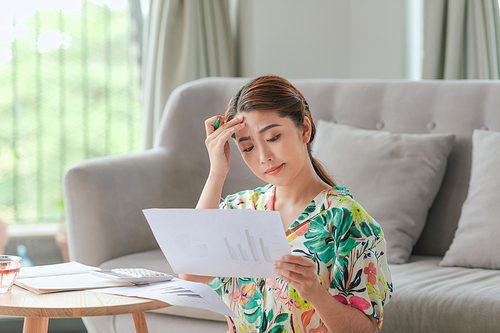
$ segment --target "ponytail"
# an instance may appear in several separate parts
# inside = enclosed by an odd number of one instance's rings
[[[313,155],[309,154],[313,167],[316,173],[320,178],[323,181],[332,187],[336,186],[335,182],[332,177],[328,174],[320,161],[312,156]]]
[[[306,117],[310,120],[311,128],[311,135],[308,143],[307,144],[307,151],[313,167],[316,173],[322,181],[326,183],[332,187],[336,186],[336,184],[332,177],[328,173],[325,169],[323,165],[319,160],[312,156],[311,145],[315,137],[316,133],[316,129],[310,110],[308,103],[304,100],[304,117]]]

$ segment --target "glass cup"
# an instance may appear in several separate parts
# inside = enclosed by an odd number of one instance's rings
[[[21,266],[22,258],[18,256],[10,255],[0,255],[0,293],[4,293],[10,291],[19,273]]]

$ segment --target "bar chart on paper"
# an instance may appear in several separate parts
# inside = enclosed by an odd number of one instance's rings
[[[144,213],[156,238],[159,245],[175,272],[180,273],[214,276],[257,277],[276,277],[273,263],[284,255],[291,254],[290,247],[286,238],[279,213],[272,211],[238,210],[161,209],[147,209]]]
[[[185,287],[173,286],[168,286],[163,288],[154,290],[162,294],[169,294],[174,295],[178,297],[194,298],[197,299],[203,298],[203,296],[190,289],[184,288]]]
[[[250,231],[247,229],[244,230],[247,242],[247,246],[250,250],[250,255],[246,252],[241,244],[231,245],[230,240],[226,237],[224,237],[224,241],[228,252],[232,260],[254,261],[257,262],[264,260],[268,262],[272,262],[269,250],[265,245],[264,239],[262,237],[258,237],[258,242],[256,242],[256,238],[250,235]]]
[[[133,296],[159,300],[172,305],[184,306],[205,309],[215,312],[234,317],[235,315],[227,306],[213,289],[205,284],[192,282],[175,278],[169,281],[138,285],[110,288],[92,289],[93,292]]]

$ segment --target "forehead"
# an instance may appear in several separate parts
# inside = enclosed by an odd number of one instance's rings
[[[245,123],[245,127],[234,134],[236,140],[243,137],[247,138],[263,135],[268,129],[275,128],[285,129],[289,127],[295,127],[291,119],[287,117],[280,117],[277,112],[273,111],[251,111],[247,112],[242,112],[237,114],[236,116],[243,116],[243,123]],[[273,125],[279,125],[277,126],[271,126]],[[261,132],[264,130],[263,134]]]
[[[241,116],[245,119],[242,121],[248,125],[255,125],[265,123],[273,122],[277,122],[287,117],[280,117],[276,111],[249,111],[245,112],[240,112],[235,116]]]

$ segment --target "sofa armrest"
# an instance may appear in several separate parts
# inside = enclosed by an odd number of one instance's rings
[[[157,148],[142,153],[118,156],[95,158],[78,163],[67,170],[63,178],[63,192],[65,203],[69,250],[71,259],[90,265],[97,266],[106,261],[127,254],[149,250],[158,246],[141,209],[156,207],[194,207],[193,189],[182,191],[183,168],[165,149]]]

